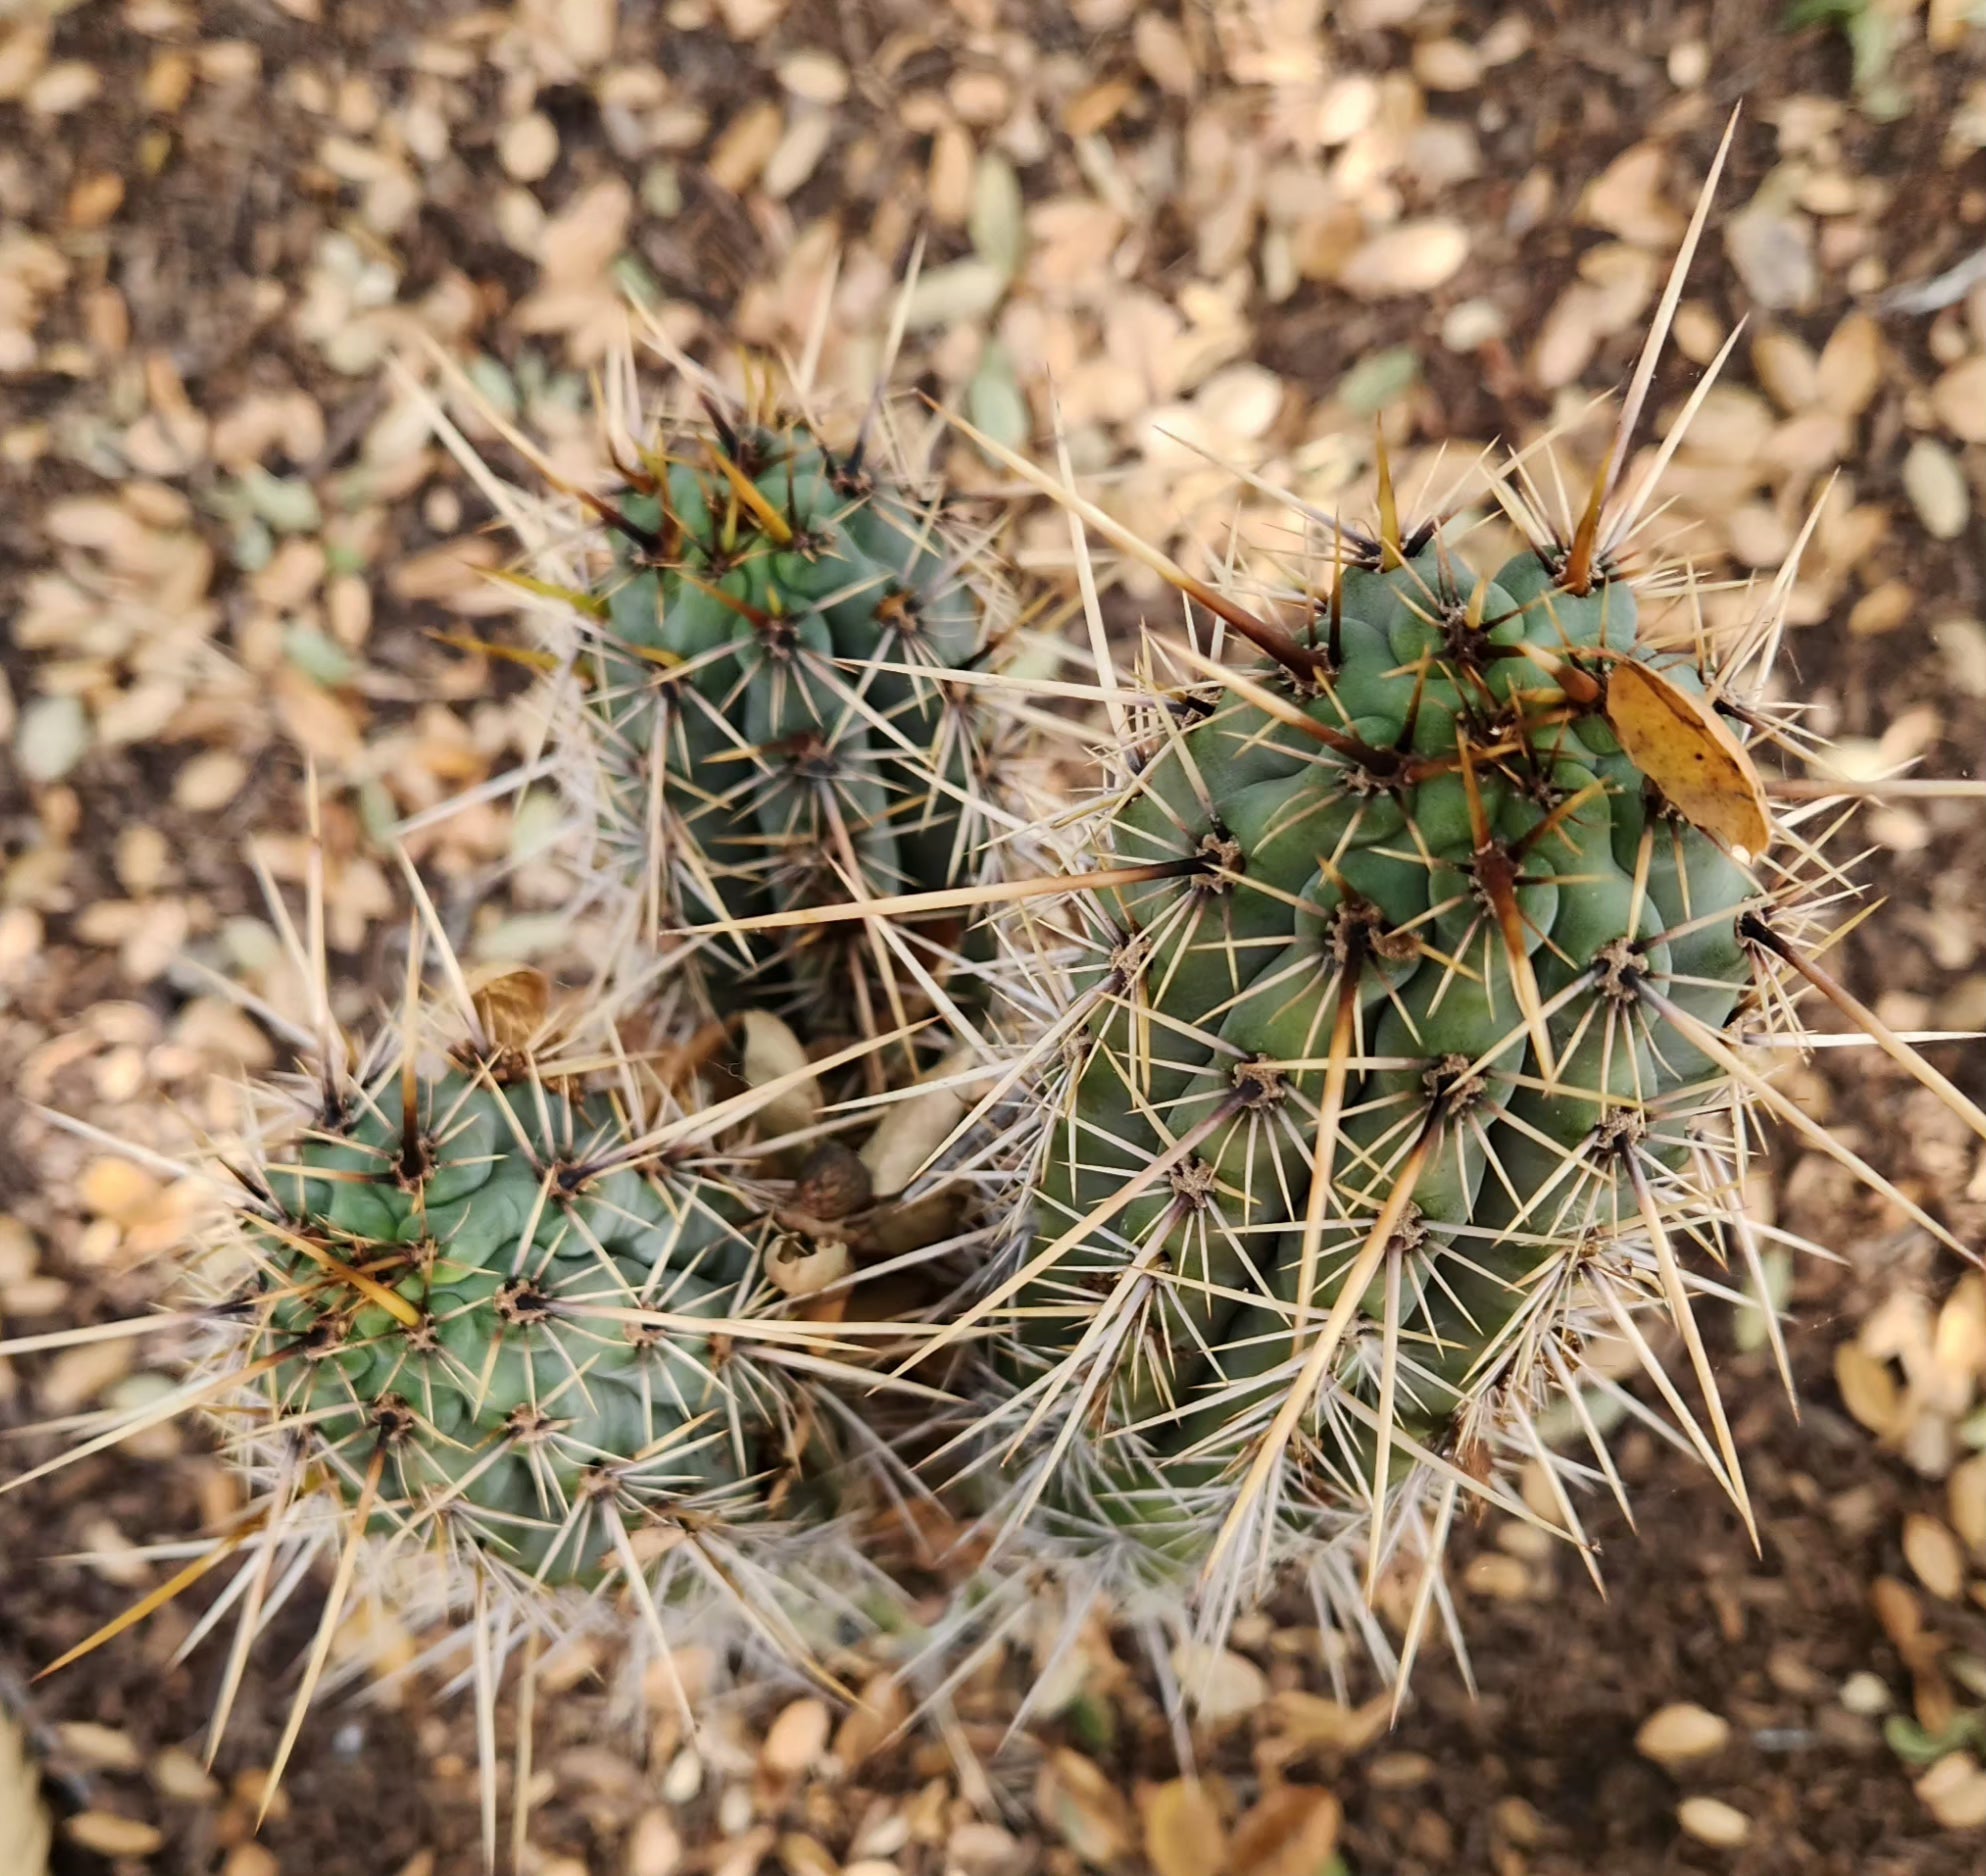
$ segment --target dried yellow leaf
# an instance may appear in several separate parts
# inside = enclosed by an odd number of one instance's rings
[[[874,1194],[882,1199],[900,1193],[927,1167],[971,1110],[971,1097],[953,1086],[930,1086],[889,1107],[859,1153],[871,1175]],[[951,1052],[925,1080],[940,1083],[971,1068],[976,1057],[964,1049]]]
[[[1176,1779],[1140,1792],[1145,1854],[1157,1876],[1222,1876],[1231,1866],[1227,1835],[1214,1801],[1198,1779]]]
[[[823,1701],[810,1696],[790,1702],[770,1724],[761,1751],[761,1766],[781,1779],[795,1779],[813,1767],[827,1748],[832,1730],[832,1715]]]
[[[1342,1813],[1339,1801],[1329,1792],[1310,1787],[1286,1786],[1265,1796],[1243,1817],[1236,1829],[1233,1847],[1235,1876],[1322,1876],[1336,1852]]]
[[[1904,1556],[1914,1575],[1933,1594],[1946,1601],[1957,1601],[1965,1587],[1965,1559],[1959,1540],[1943,1522],[1926,1514],[1914,1513],[1905,1519],[1902,1537]]]
[[[45,1876],[52,1842],[48,1818],[41,1801],[39,1775],[20,1727],[0,1708],[0,1868],[26,1876]]]
[[[1269,1698],[1270,1684],[1264,1671],[1246,1656],[1191,1640],[1183,1640],[1173,1649],[1172,1660],[1182,1693],[1204,1723],[1219,1726],[1258,1710]]]
[[[1836,1349],[1834,1360],[1835,1379],[1849,1413],[1865,1429],[1883,1438],[1898,1431],[1905,1406],[1903,1391],[1888,1363],[1854,1344],[1844,1344]]]
[[[499,966],[478,974],[470,991],[476,1012],[491,1043],[502,1049],[521,1051],[544,1042],[551,983],[544,973],[530,968]]]
[[[1677,1820],[1684,1832],[1698,1841],[1717,1848],[1735,1849],[1749,1840],[1752,1830],[1751,1819],[1744,1813],[1721,1799],[1699,1795],[1682,1800],[1677,1809]]]
[[[1955,1530],[1977,1562],[1986,1564],[1986,1454],[1978,1454],[1964,1461],[1954,1469],[1947,1483],[1950,1520]]]
[[[64,1825],[64,1834],[73,1842],[104,1857],[142,1859],[154,1855],[163,1845],[163,1835],[157,1827],[144,1821],[105,1811],[89,1810],[70,1817]]]
[[[1939,1760],[1914,1786],[1921,1801],[1943,1827],[1949,1830],[1974,1830],[1986,1823],[1986,1773],[1971,1753],[1957,1751]]]
[[[742,1015],[744,1035],[743,1069],[746,1085],[757,1090],[781,1081],[789,1084],[760,1111],[760,1124],[769,1135],[800,1131],[812,1125],[824,1101],[819,1081],[805,1075],[809,1059],[805,1048],[789,1025],[769,1012],[751,1010]]]
[[[1660,1709],[1643,1722],[1635,1737],[1636,1748],[1643,1756],[1667,1768],[1716,1754],[1728,1743],[1732,1731],[1727,1720],[1695,1703],[1678,1701]]]
[[[1609,679],[1606,715],[1628,756],[1692,825],[1726,845],[1743,862],[1763,856],[1771,841],[1771,813],[1759,775],[1747,751],[1711,705],[1638,661],[1622,660]]]
[[[1268,1705],[1269,1726],[1293,1751],[1320,1751],[1349,1756],[1365,1751],[1389,1728],[1392,1709],[1392,1696],[1381,1693],[1355,1710],[1329,1698],[1294,1689],[1275,1692]]]

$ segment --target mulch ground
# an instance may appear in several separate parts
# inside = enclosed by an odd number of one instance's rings
[[[1220,4],[526,0],[513,8],[341,1],[25,0],[0,14],[0,804],[0,1335],[144,1308],[183,1217],[184,1194],[40,1123],[42,1102],[167,1149],[230,1113],[229,1077],[281,1057],[210,975],[281,1005],[287,985],[245,845],[288,885],[301,878],[304,757],[323,779],[345,1013],[378,994],[406,908],[384,830],[505,768],[532,745],[520,674],[440,636],[526,637],[482,572],[510,549],[387,361],[432,382],[431,339],[565,466],[592,462],[588,383],[638,304],[689,351],[803,347],[837,255],[821,383],[860,396],[914,241],[924,261],[899,378],[1034,448],[1051,436],[1050,381],[1075,460],[1109,504],[1202,556],[1275,538],[1195,446],[1352,513],[1370,498],[1375,420],[1405,473],[1555,424],[1590,464],[1593,396],[1621,384],[1730,108],[1745,112],[1654,403],[1672,412],[1740,315],[1751,322],[1674,473],[1668,529],[1711,569],[1771,573],[1818,501],[1781,682],[1858,766],[1970,774],[1986,741],[1986,265],[1986,31],[1949,0],[1871,0],[1792,33],[1750,0],[1670,5]],[[1986,1485],[1986,1296],[1817,1157],[1782,1143],[1759,1187],[1761,1211],[1848,1260],[1789,1264],[1798,1418],[1740,1314],[1713,1324],[1760,1522],[1760,1553],[1693,1460],[1643,1432],[1619,1440],[1637,1528],[1603,1500],[1583,1506],[1608,1586],[1498,1521],[1462,1534],[1455,1573],[1477,1688],[1437,1651],[1397,1728],[1335,1701],[1300,1610],[1244,1630],[1234,1651],[1266,1695],[1196,1742],[1215,1807],[1231,1823],[1283,1778],[1343,1805],[1336,1853],[1351,1872],[1970,1872],[1986,1853]],[[315,1615],[302,1596],[266,1644],[212,1779],[196,1760],[221,1650],[172,1663],[198,1602],[30,1692],[26,1677],[162,1577],[132,1545],[196,1530],[228,1503],[212,1459],[165,1433],[0,1502],[0,1711],[20,1713],[44,1766],[59,1870],[452,1876],[479,1867],[471,1727],[429,1688],[316,1716],[261,1836],[249,1824]],[[610,1730],[582,1664],[539,1715],[535,1875],[1022,1876],[1095,1867],[1195,1876],[1152,1800],[1181,1770],[1128,1640],[1100,1640],[1092,1681],[998,1762],[994,1803],[970,1799],[939,1744],[770,1774],[771,1712],[746,1712],[708,1749]],[[1986,1028],[1986,837],[1974,804],[1908,801],[1861,818],[1885,909],[1844,947],[1844,974],[1902,1029]],[[570,882],[531,842],[531,809],[501,802],[432,829],[414,848],[466,950],[512,958],[550,949]],[[1787,1085],[1973,1240],[1986,1220],[1978,1147],[1864,1057],[1823,1049]],[[117,1344],[0,1366],[7,1423],[135,1400],[157,1381]],[[1646,1721],[1683,1702],[1723,1722],[1715,1748],[1683,1761],[1636,1743]],[[1052,578],[1067,524],[1021,519],[1022,550]],[[998,1738],[1023,1662],[969,1715],[974,1739]],[[1237,1876],[1323,1876],[1250,1838]],[[494,433],[451,405],[505,475],[529,473]],[[1975,1048],[1945,1046],[1938,1062],[1985,1096]]]

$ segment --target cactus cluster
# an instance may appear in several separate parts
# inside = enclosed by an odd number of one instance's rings
[[[1571,1482],[1615,1475],[1580,1392],[1598,1332],[1639,1353],[1651,1393],[1743,1508],[1742,1468],[1691,1303],[1737,1273],[1764,1295],[1741,1189],[1761,1120],[1783,1120],[1949,1242],[1943,1227],[1772,1086],[1797,1000],[1817,996],[1986,1135],[1986,1117],[1827,974],[1814,955],[1842,881],[1808,830],[1830,792],[1792,772],[1810,741],[1767,695],[1784,582],[1736,638],[1705,640],[1687,575],[1637,547],[1649,495],[1602,468],[1584,510],[1550,526],[1514,468],[1490,487],[1530,545],[1492,571],[1448,512],[1403,524],[1382,452],[1370,531],[1289,504],[1318,553],[1275,595],[1195,578],[1068,486],[965,424],[982,451],[1072,510],[1082,529],[1175,587],[1187,622],[1118,671],[1085,565],[1092,680],[1037,695],[1005,659],[1017,615],[983,542],[963,547],[920,480],[747,404],[650,448],[586,509],[600,524],[591,586],[527,582],[560,602],[563,774],[638,916],[626,948],[566,1010],[527,972],[472,992],[422,907],[446,986],[351,1059],[319,1004],[320,1058],[251,1162],[217,1154],[233,1203],[193,1258],[211,1350],[175,1406],[211,1408],[257,1490],[251,1515],[175,1585],[241,1552],[243,1635],[254,1634],[277,1556],[326,1535],[339,1561],[308,1691],[360,1563],[444,1556],[487,1695],[514,1633],[569,1605],[623,1608],[656,1642],[717,1604],[803,1669],[864,1636],[943,1695],[966,1652],[1032,1615],[1043,1583],[1208,1636],[1293,1574],[1403,1676],[1442,1592],[1443,1535],[1471,1501],[1541,1522],[1510,1484],[1515,1463],[1542,1459],[1560,1530],[1583,1543]],[[1082,699],[1097,746],[1090,789],[1032,813],[1008,770]],[[1593,1466],[1552,1453],[1539,1421],[1562,1402],[1591,1437]],[[1404,1633],[1372,1613],[1379,1579],[1413,1579]],[[1605,461],[1625,462],[1658,332]],[[154,1424],[150,1406],[80,1450]]]

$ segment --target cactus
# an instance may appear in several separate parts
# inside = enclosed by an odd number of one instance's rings
[[[875,410],[850,449],[838,454],[807,421],[708,405],[708,425],[645,453],[620,492],[591,504],[610,526],[613,566],[587,609],[599,617],[578,658],[587,694],[572,740],[576,787],[597,822],[612,870],[639,885],[651,930],[697,933],[707,983],[722,1008],[748,999],[864,1035],[898,1021],[951,971],[962,924],[956,915],[808,926],[807,909],[939,891],[979,875],[996,860],[995,776],[1007,742],[991,690],[970,680],[996,662],[1013,624],[1004,590],[976,546],[958,540],[941,510],[879,444]],[[770,916],[791,920],[779,933],[745,927]]]
[[[1169,700],[1132,776],[1099,816],[1098,869],[1134,878],[1094,897],[1099,936],[1083,1044],[1041,1154],[1030,1279],[1014,1291],[1013,1366],[1024,1387],[1059,1368],[1079,1369],[1093,1436],[1152,1449],[1120,1497],[1125,1520],[1151,1523],[1154,1486],[1211,1487],[1260,1447],[1299,1376],[1315,1404],[1274,1436],[1297,1473],[1274,1496],[1387,1484],[1411,1454],[1469,1456],[1497,1428],[1495,1403],[1543,1362],[1575,1271],[1663,1210],[1731,1096],[1707,1045],[1754,989],[1746,922],[1765,918],[1775,897],[1758,873],[1668,807],[1624,745],[1609,698],[1652,685],[1707,729],[1706,671],[1637,641],[1634,584],[1599,567],[1586,577],[1546,550],[1479,579],[1444,543],[1384,536],[1361,549],[1279,664]]]
[[[908,1190],[935,1120],[927,1102],[895,1101],[858,1152],[822,1099],[877,1043],[811,1061],[777,1018],[711,1023],[657,989],[652,966],[556,1006],[540,973],[502,970],[473,986],[450,957],[446,998],[410,996],[406,1013],[355,1054],[317,998],[314,1072],[260,1087],[251,1139],[179,1170],[226,1193],[184,1256],[179,1310],[113,1331],[193,1338],[186,1383],[10,1483],[18,1486],[180,1414],[206,1414],[244,1481],[248,1508],[192,1566],[64,1657],[85,1654],[222,1564],[235,1564],[239,1639],[214,1726],[219,1739],[247,1651],[297,1562],[334,1558],[332,1589],[275,1768],[286,1762],[354,1595],[378,1595],[410,1628],[451,1627],[486,1701],[514,1643],[617,1621],[663,1651],[690,1628],[819,1676],[818,1657],[890,1621],[898,1597],[853,1535],[906,1488],[873,1424],[914,1385],[882,1372],[905,1330],[849,1306],[864,1255],[910,1268],[959,1218],[941,1179]],[[94,1337],[86,1330],[6,1344],[10,1353]],[[938,1090],[939,1134],[958,1104]]]
[[[739,1386],[720,1352],[721,1337],[758,1302],[761,1252],[734,1191],[699,1168],[648,1156],[612,1100],[527,1074],[500,1081],[479,1064],[405,1076],[389,1061],[383,1079],[362,1073],[265,1176],[272,1209],[247,1221],[255,1268],[248,1366],[272,1360],[261,1395],[272,1423],[308,1426],[325,1471],[382,1535],[404,1521],[439,1524],[506,1568],[552,1584],[596,1582],[616,1558],[616,1529],[684,1515],[735,1520],[764,1514],[781,1467],[777,1385]]]
[[[1043,1123],[1018,1172],[1030,1188],[1005,1251],[940,1339],[991,1341],[981,1417],[961,1433],[962,1490],[1006,1550],[1177,1624],[1192,1607],[1209,1635],[1296,1569],[1338,1620],[1372,1632],[1363,1605],[1390,1564],[1419,1565],[1408,1661],[1439,1590],[1439,1550],[1461,1501],[1549,1525],[1510,1488],[1515,1463],[1543,1459],[1563,1530],[1581,1527],[1538,1418],[1570,1397],[1606,1479],[1612,1467],[1578,1399],[1593,1336],[1624,1336],[1683,1436],[1751,1518],[1736,1444],[1692,1305],[1735,1263],[1764,1291],[1739,1185],[1762,1123],[1780,1120],[1957,1249],[1946,1227],[1808,1118],[1770,1081],[1771,1050],[1798,1046],[1795,1000],[1817,994],[1986,1135],[1986,1116],[1816,962],[1842,877],[1803,830],[1829,786],[1761,766],[1812,747],[1765,693],[1790,573],[1735,640],[1705,644],[1687,568],[1648,562],[1634,544],[1648,492],[1615,488],[1661,334],[1658,327],[1584,511],[1547,526],[1516,472],[1494,490],[1531,545],[1497,568],[1477,570],[1445,516],[1403,526],[1380,443],[1378,523],[1366,533],[1288,503],[1330,545],[1288,614],[1188,574],[1132,530],[975,431],[969,434],[1261,656],[1240,669],[1190,646],[1149,648],[1138,678],[1106,678],[1114,775],[1092,810],[1059,909],[1012,940],[1032,997],[1049,962],[1062,976],[1060,1011],[1021,1048]],[[1664,1316],[1689,1375],[1679,1384],[1636,1318]]]

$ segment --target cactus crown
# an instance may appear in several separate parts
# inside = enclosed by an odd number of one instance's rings
[[[1132,1516],[1146,1522],[1154,1483],[1235,1484],[1267,1442],[1280,1449],[1277,1499],[1301,1532],[1320,1503],[1385,1494],[1410,1460],[1482,1469],[1473,1449],[1499,1432],[1495,1400],[1529,1396],[1616,1242],[1652,1251],[1647,1225],[1702,1182],[1702,1154],[1735,1152],[1717,1035],[1754,986],[1741,920],[1765,916],[1775,895],[1744,864],[1678,812],[1625,746],[1610,698],[1651,691],[1721,752],[1697,663],[1640,644],[1633,584],[1601,573],[1577,588],[1540,552],[1479,578],[1435,535],[1415,553],[1395,542],[1345,571],[1279,664],[1152,699],[1132,774],[1097,816],[1095,868],[1121,880],[1089,904],[1093,954],[1075,969],[1085,1026],[1043,1144],[1026,1280],[1006,1287],[1015,1378],[1077,1395],[1087,1438],[1140,1455]],[[1222,1521],[1199,1518],[1204,1546]]]
[[[485,1060],[435,1068],[387,1060],[378,1076],[360,1076],[265,1172],[275,1212],[248,1225],[255,1252],[248,1367],[275,1358],[260,1396],[273,1429],[309,1428],[312,1454],[379,1531],[435,1524],[497,1563],[549,1583],[594,1582],[617,1559],[617,1533],[661,1520],[763,1517],[781,1490],[777,1369],[744,1382],[752,1352],[731,1359],[725,1348],[758,1302],[760,1250],[738,1191],[719,1172],[650,1148],[625,1101],[536,1073],[525,1058],[500,1077]]]

